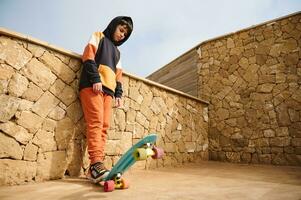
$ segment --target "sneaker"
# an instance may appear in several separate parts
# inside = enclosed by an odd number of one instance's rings
[[[103,163],[99,162],[96,163],[90,166],[89,172],[88,179],[94,183],[97,183],[101,181],[109,174],[109,170],[108,170],[104,167]]]

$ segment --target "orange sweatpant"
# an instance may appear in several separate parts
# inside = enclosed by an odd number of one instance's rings
[[[107,130],[109,126],[112,109],[112,97],[104,93],[99,93],[97,94],[93,92],[92,87],[88,87],[90,88],[85,88],[80,91],[80,98],[85,120],[87,125],[86,134],[87,141],[88,147],[88,151],[89,157],[91,164],[98,162],[103,162],[104,158],[104,149],[106,141],[107,135]]]

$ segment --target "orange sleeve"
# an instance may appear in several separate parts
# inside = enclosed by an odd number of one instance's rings
[[[97,49],[94,45],[88,43],[86,47],[85,48],[82,58],[82,61],[85,62],[87,60],[94,60],[95,58],[96,53]]]
[[[82,61],[85,62],[87,60],[94,60],[100,40],[104,37],[103,33],[99,32],[94,32],[90,38],[89,42],[86,46],[84,50],[83,56],[82,57]]]

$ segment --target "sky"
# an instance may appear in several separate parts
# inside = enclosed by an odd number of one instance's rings
[[[120,48],[123,67],[124,71],[140,77],[146,77],[197,45],[203,41],[210,39],[261,23],[296,12],[301,11],[301,0],[178,0],[72,0],[0,0],[0,27],[24,34],[62,48],[81,54],[92,33],[96,31],[103,31],[113,18],[120,15],[131,16],[134,23],[134,29],[131,36]]]

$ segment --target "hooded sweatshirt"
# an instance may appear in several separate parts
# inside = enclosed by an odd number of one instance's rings
[[[122,40],[118,42],[113,41],[113,36],[117,26],[119,25],[121,20],[126,20],[129,24],[133,25],[131,17],[121,16],[118,17],[114,18],[103,32],[97,32],[93,33],[84,51],[82,58],[83,63],[83,67],[80,78],[79,89],[80,90],[84,88],[91,87],[95,83],[101,82],[103,91],[104,92],[112,96],[121,97],[123,92],[122,89],[122,85],[121,81],[122,77],[122,68],[120,58],[120,52],[117,47],[124,43],[130,36],[132,31],[128,30],[126,37]]]

